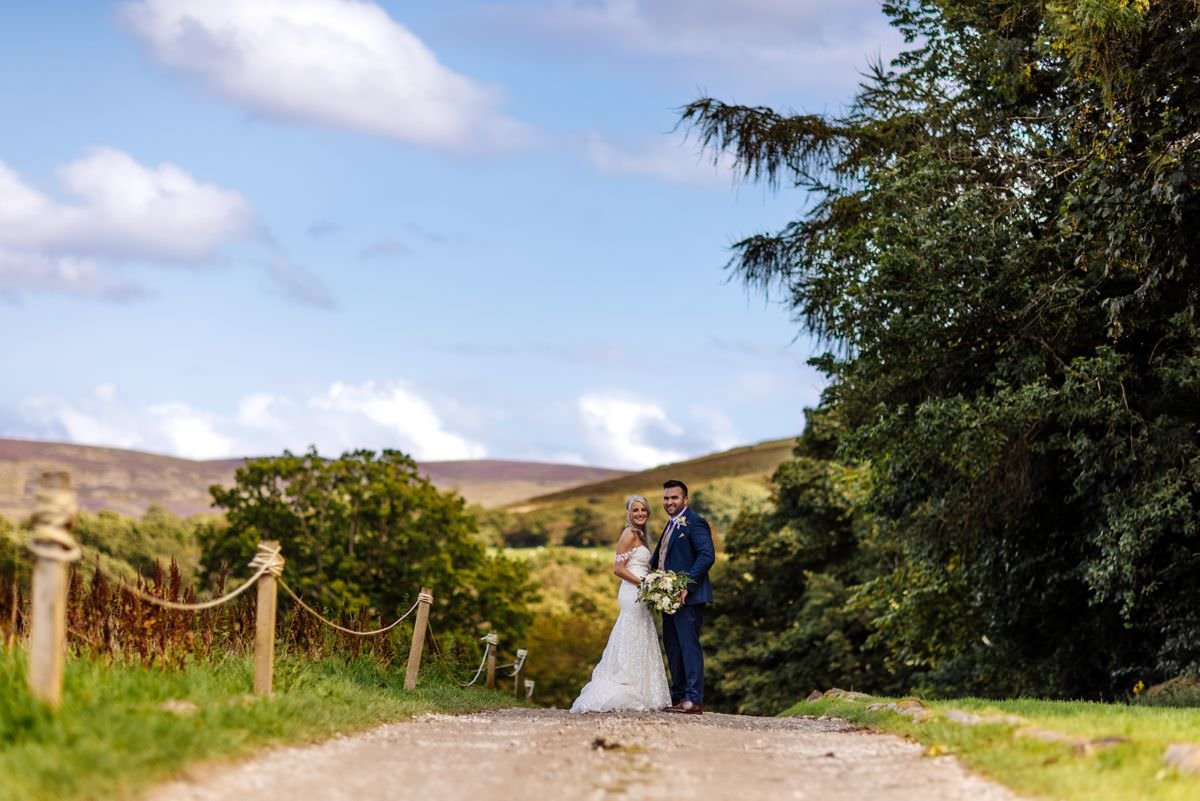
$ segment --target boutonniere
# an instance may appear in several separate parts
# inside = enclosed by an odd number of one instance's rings
[[[676,529],[682,529],[686,527],[687,523],[686,517],[681,515],[678,520],[676,524]]]

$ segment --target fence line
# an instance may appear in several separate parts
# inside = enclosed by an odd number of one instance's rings
[[[296,602],[300,607],[328,626],[347,634],[355,636],[374,636],[389,631],[407,618],[423,602],[430,603],[433,598],[425,593],[419,593],[417,599],[406,612],[389,625],[378,629],[367,631],[356,631],[342,626],[326,618],[304,602],[299,596],[281,577],[278,581],[283,588]]]
[[[45,473],[39,485],[33,530],[26,546],[36,558],[31,591],[33,612],[30,621],[30,653],[28,682],[31,694],[55,708],[60,702],[66,653],[68,566],[82,557],[82,550],[70,531],[76,511],[75,498],[67,472]],[[283,579],[284,558],[278,541],[262,541],[249,565],[255,571],[249,579],[220,597],[190,604],[158,597],[119,579],[120,585],[135,598],[170,610],[200,612],[228,603],[255,585],[259,593],[255,621],[255,659],[254,692],[259,695],[271,695],[276,628],[277,586],[281,586],[300,608],[333,629],[354,636],[367,637],[387,633],[417,611],[404,685],[405,690],[414,689],[427,630],[435,651],[442,656],[428,618],[433,599],[432,589],[423,586],[411,608],[389,625],[369,631],[352,630],[329,620],[307,604]],[[487,667],[487,688],[495,688],[497,634],[492,632],[480,639],[485,642],[483,657],[473,678],[460,686],[473,686]],[[518,698],[524,687],[527,698],[532,696],[532,682],[523,679],[527,649],[518,649],[516,662],[501,667],[512,667]],[[108,573],[97,561],[96,571]]]
[[[265,542],[259,544],[259,550],[248,566],[258,568],[257,572],[235,589],[218,598],[202,602],[192,603],[176,602],[147,593],[132,585],[125,586],[130,593],[142,600],[169,609],[183,611],[201,611],[221,605],[235,598],[254,585],[263,576],[269,573],[282,582],[281,574],[284,563],[280,548],[277,543],[270,545]],[[120,578],[109,573],[110,579],[121,580]],[[96,569],[105,570],[97,562]]]

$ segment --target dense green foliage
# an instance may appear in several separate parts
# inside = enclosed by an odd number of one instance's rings
[[[748,177],[807,190],[810,202],[802,217],[781,230],[738,242],[732,266],[748,284],[787,296],[799,322],[830,348],[814,362],[832,379],[822,405],[841,422],[839,460],[869,468],[869,496],[855,510],[875,519],[850,525],[856,543],[887,541],[899,554],[846,596],[846,582],[865,578],[839,551],[795,564],[815,576],[772,588],[782,608],[816,604],[811,613],[736,624],[797,638],[795,659],[813,658],[804,680],[865,677],[875,661],[863,652],[843,663],[832,639],[809,651],[823,627],[854,644],[865,612],[872,645],[886,650],[884,683],[911,669],[917,683],[943,693],[1117,697],[1136,682],[1200,669],[1200,531],[1200,404],[1200,283],[1197,279],[1200,217],[1200,26],[1195,2],[906,0],[883,5],[910,45],[890,67],[874,67],[847,113],[834,116],[790,115],[702,99],[684,108],[682,122],[711,146],[734,154]],[[786,542],[823,512],[820,497],[789,507],[791,489],[812,484],[804,457],[779,473],[776,519],[746,521],[739,529]],[[775,649],[739,645],[717,656],[733,682],[756,662],[764,672],[775,671]],[[775,554],[743,551],[751,577]]]
[[[573,511],[562,544],[569,547],[592,547],[608,543],[612,538],[612,534],[607,529],[604,518],[593,508],[585,506],[578,506]]]
[[[199,549],[197,538],[200,531],[212,525],[211,516],[181,518],[163,509],[151,506],[140,518],[127,517],[105,509],[95,514],[82,513],[77,516],[73,528],[73,533],[89,557],[95,554],[106,556],[105,564],[111,566],[119,563],[144,576],[149,576],[157,563],[165,565],[174,560],[179,567],[186,582],[190,584],[198,569]]]
[[[725,542],[726,558],[714,567],[713,582],[721,591],[702,639],[712,656],[706,672],[708,704],[751,714],[774,714],[815,688],[840,686],[902,691],[908,672],[888,663],[886,650],[870,640],[874,629],[869,611],[851,602],[854,592],[882,574],[892,553],[875,529],[874,518],[863,510],[869,474],[865,467],[849,467],[835,461],[836,427],[827,416],[811,413],[809,425],[797,444],[794,458],[776,470],[773,503],[756,510],[743,512],[730,529]]]
[[[539,703],[568,708],[591,674],[602,653],[619,610],[616,598],[620,580],[613,573],[613,548],[612,544],[594,549],[551,547],[524,553],[531,572],[541,591],[541,598],[534,607],[535,619],[521,644],[529,649],[528,674],[537,681],[536,698]]]
[[[212,487],[214,504],[225,511],[226,522],[203,533],[203,569],[210,580],[226,567],[242,573],[259,540],[279,540],[286,561],[285,580],[312,603],[333,610],[367,610],[387,617],[407,610],[423,585],[433,588],[435,600],[432,616],[444,641],[458,637],[475,647],[475,640],[489,626],[510,636],[520,636],[531,620],[528,605],[535,593],[523,563],[489,552],[476,536],[476,523],[457,494],[440,491],[418,472],[415,462],[402,452],[386,450],[379,454],[359,450],[330,461],[315,453],[249,460],[236,473],[233,488]]]

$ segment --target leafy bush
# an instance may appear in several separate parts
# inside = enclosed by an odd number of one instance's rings
[[[477,536],[477,528],[460,495],[440,491],[421,475],[411,457],[397,451],[352,451],[336,459],[323,459],[314,449],[302,456],[286,453],[279,457],[248,460],[235,474],[235,486],[211,488],[215,505],[225,511],[225,522],[202,529],[202,571],[209,584],[223,570],[246,564],[260,540],[279,540],[287,563],[284,579],[311,604],[355,615],[362,611],[372,618],[390,618],[410,607],[422,586],[434,588],[433,619],[439,622],[439,635],[449,645],[458,640],[472,644],[490,627],[516,635],[524,631],[531,619],[527,606],[535,594],[524,564],[500,555],[489,555]]]

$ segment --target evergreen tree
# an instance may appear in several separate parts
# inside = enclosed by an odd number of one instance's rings
[[[1196,523],[1200,494],[1200,331],[1197,327],[1200,152],[1200,32],[1195,3],[1136,0],[938,0],[883,3],[910,46],[890,67],[873,66],[850,110],[838,116],[792,115],[700,98],[683,109],[682,123],[717,150],[733,152],[748,178],[805,189],[813,200],[802,217],[778,230],[739,241],[731,266],[749,285],[788,296],[798,321],[829,348],[814,361],[832,380],[823,402],[845,423],[841,459],[871,464],[870,510],[905,557],[858,593],[894,663],[918,667],[931,687],[947,692],[1113,696],[1136,681],[1200,669],[1200,541]]]

